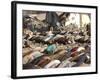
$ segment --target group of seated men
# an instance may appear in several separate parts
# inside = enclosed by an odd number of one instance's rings
[[[87,31],[79,29],[76,26],[75,28],[67,29],[63,29],[56,31],[58,30],[52,30],[52,29],[48,31],[38,32],[37,31],[33,32],[27,28],[23,29],[23,69],[31,69],[48,68],[59,68],[74,67],[85,66],[89,66],[91,62],[90,47],[90,37],[87,33]]]

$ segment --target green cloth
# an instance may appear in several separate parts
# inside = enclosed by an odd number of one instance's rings
[[[53,45],[49,45],[46,50],[48,54],[51,54],[55,52],[56,47],[53,43]]]

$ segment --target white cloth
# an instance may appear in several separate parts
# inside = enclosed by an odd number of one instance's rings
[[[61,63],[59,60],[54,60],[52,61],[45,66],[44,68],[54,68]]]

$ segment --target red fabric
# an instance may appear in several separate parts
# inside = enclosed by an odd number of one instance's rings
[[[71,49],[71,52],[75,52],[78,48],[79,47],[73,47],[75,48]]]

